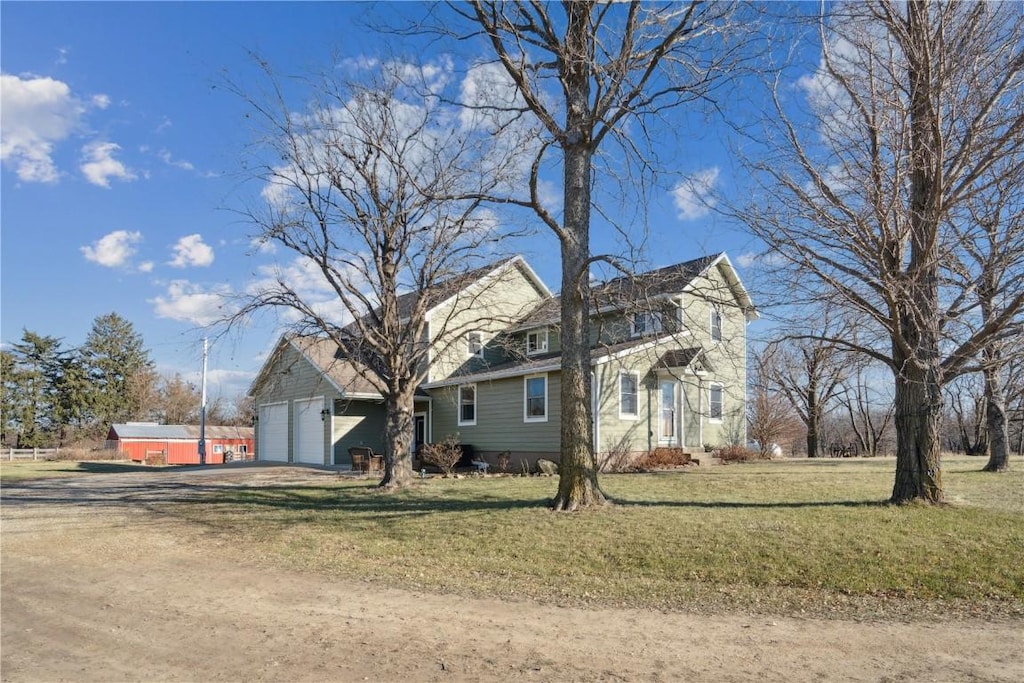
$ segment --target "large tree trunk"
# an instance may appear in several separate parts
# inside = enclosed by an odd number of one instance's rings
[[[942,144],[939,106],[935,101],[939,92],[938,79],[933,62],[936,52],[929,2],[910,2],[907,6],[907,28],[910,125],[909,261],[905,275],[895,285],[906,289],[906,297],[897,306],[899,334],[893,348],[897,443],[897,469],[891,501],[897,503],[915,500],[936,503],[943,501],[940,464],[940,433],[942,413],[942,376],[939,361],[939,334],[938,241],[943,189]]]
[[[587,40],[591,3],[569,3],[567,10],[566,51],[568,56],[561,68],[567,103],[565,137],[561,142],[564,166],[564,229],[560,236],[562,264],[561,317],[561,413],[559,491],[552,504],[554,509],[569,511],[607,503],[598,485],[596,460],[593,445],[588,291],[590,250],[589,237],[591,203],[592,139],[587,117],[590,91],[589,48]]]
[[[412,391],[393,392],[386,400],[384,469],[383,476],[379,486],[383,488],[396,489],[410,484],[413,479],[411,456],[411,445],[413,433],[413,422],[414,400]]]
[[[995,367],[987,367],[984,372],[987,431],[988,437],[989,459],[983,471],[996,472],[1006,471],[1009,467],[1009,438],[1004,399],[999,374]]]
[[[818,457],[819,440],[818,430],[819,426],[819,414],[820,410],[818,405],[817,386],[815,381],[811,380],[807,392],[807,421],[806,425],[807,429],[806,439],[807,455],[808,458],[814,458]]]
[[[896,373],[895,392],[895,424],[897,436],[897,461],[895,481],[891,499],[894,504],[918,500],[933,503],[943,502],[940,461],[940,434],[942,414],[942,393],[935,369],[916,368],[907,364],[906,370]]]

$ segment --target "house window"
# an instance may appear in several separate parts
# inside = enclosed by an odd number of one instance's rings
[[[213,446],[213,451],[215,454],[219,454],[224,452],[224,446],[221,444],[217,444]]]
[[[547,375],[542,375],[524,377],[524,421],[547,421]]]
[[[538,330],[539,331],[528,332],[526,336],[526,350],[528,355],[543,353],[548,350],[548,329]]]
[[[458,424],[462,426],[476,425],[476,385],[473,384],[459,386],[459,415]]]
[[[631,320],[631,333],[633,337],[637,337],[655,333],[662,331],[663,327],[662,315],[660,312],[648,311],[634,313]]]
[[[660,434],[660,438],[666,441],[673,440],[676,435],[676,382],[667,380],[661,382],[660,389],[661,407]]]
[[[467,334],[467,351],[469,356],[474,357],[483,357],[483,347],[482,334],[479,332],[471,332]]]
[[[620,418],[635,418],[638,414],[638,375],[624,372],[620,374],[620,385],[619,390],[620,398]]]
[[[712,341],[717,342],[722,341],[722,317],[720,311],[716,308],[711,308],[711,324],[710,322],[711,337]]]
[[[711,384],[709,394],[709,418],[713,421],[721,421],[723,417],[723,386],[720,384]]]

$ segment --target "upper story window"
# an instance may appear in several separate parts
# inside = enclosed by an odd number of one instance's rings
[[[458,425],[463,426],[476,425],[476,384],[460,385],[458,389],[459,395],[459,412]]]
[[[534,331],[528,332],[526,336],[526,351],[528,355],[532,355],[546,352],[548,349],[548,329],[543,329]]]
[[[631,321],[631,336],[638,337],[663,331],[663,321],[661,312],[653,311],[642,311],[633,314]]]
[[[709,394],[709,419],[713,421],[721,421],[723,418],[723,385],[715,383],[710,385]]]
[[[712,307],[710,315],[711,317],[710,325],[711,341],[718,342],[722,341],[722,318],[721,313],[717,308]]]
[[[547,421],[547,374],[541,375],[528,376],[524,378],[524,421]]]
[[[639,380],[637,374],[624,372],[620,374],[619,400],[620,406],[620,418],[635,418],[638,414],[638,388]]]
[[[480,332],[471,332],[466,335],[467,345],[467,352],[470,357],[483,357],[483,348],[484,350],[482,335]]]

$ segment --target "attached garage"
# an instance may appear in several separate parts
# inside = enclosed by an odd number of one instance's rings
[[[323,396],[305,400],[297,400],[293,401],[294,413],[294,436],[295,458],[296,462],[319,465],[325,465],[325,427],[324,400]]]
[[[258,421],[259,429],[257,458],[262,461],[288,462],[288,402],[259,405]]]

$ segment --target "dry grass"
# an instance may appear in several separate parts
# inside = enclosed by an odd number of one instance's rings
[[[597,604],[699,610],[722,609],[881,618],[979,614],[1020,618],[1024,613],[1024,465],[1015,457],[1012,472],[1001,474],[980,473],[980,459],[947,458],[944,482],[951,504],[939,507],[886,505],[895,466],[893,460],[777,461],[653,474],[605,475],[600,483],[616,504],[603,512],[556,515],[544,507],[555,486],[548,478],[429,479],[400,494],[381,494],[371,484],[341,478],[327,485],[244,488],[219,492],[204,502],[177,505],[164,510],[211,531],[220,543],[228,540],[256,561],[362,580],[459,593],[541,598],[567,604]]]

